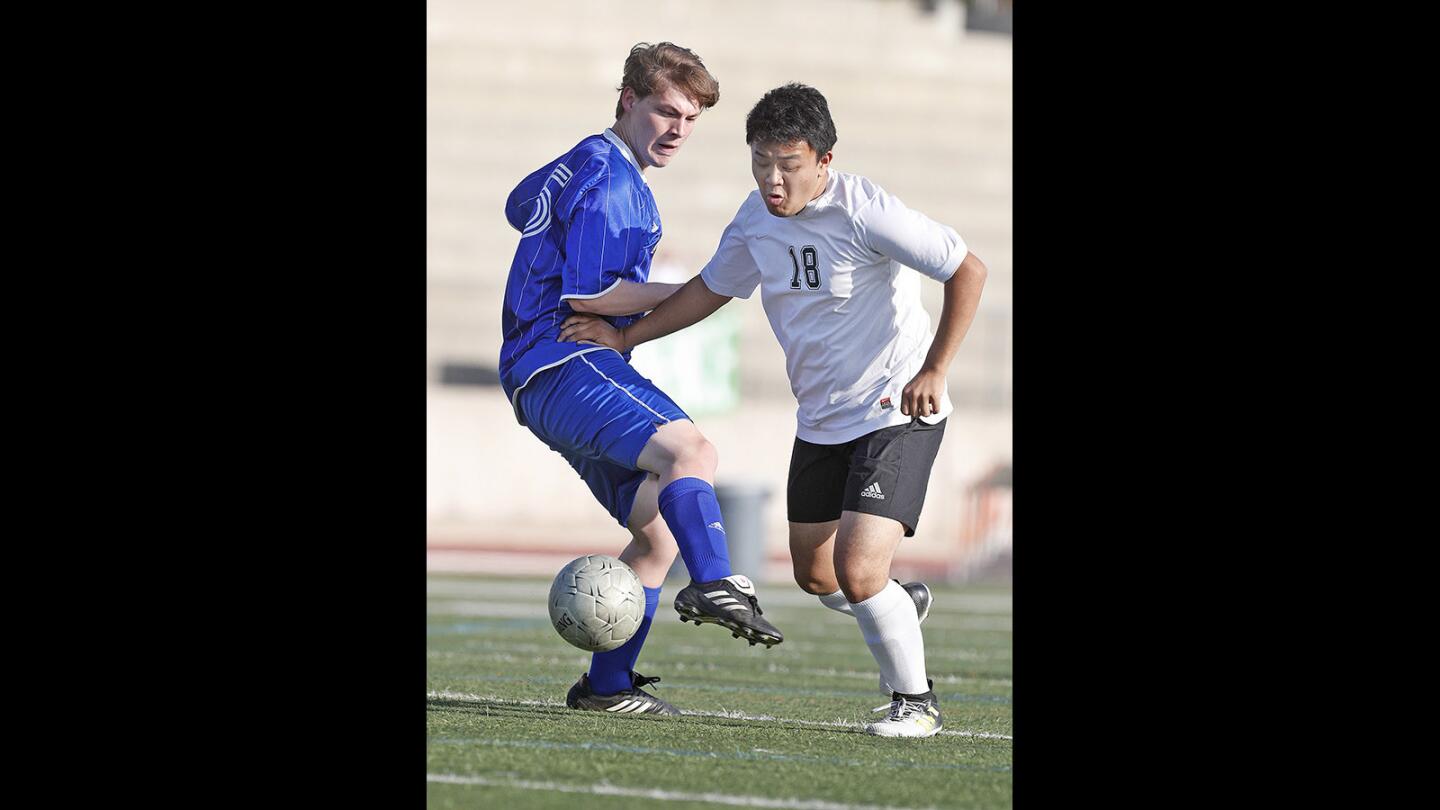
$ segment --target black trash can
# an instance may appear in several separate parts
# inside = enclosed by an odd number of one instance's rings
[[[722,513],[731,568],[734,573],[743,574],[758,582],[763,579],[764,572],[766,537],[764,525],[764,510],[771,493],[768,487],[761,484],[745,483],[722,483],[715,486],[716,496]],[[667,575],[667,580],[689,581],[689,575],[681,556],[678,554]]]

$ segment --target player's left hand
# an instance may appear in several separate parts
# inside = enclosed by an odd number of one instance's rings
[[[557,339],[561,342],[575,342],[592,343],[609,347],[624,352],[625,348],[620,333],[609,322],[598,316],[587,314],[572,314],[561,324],[561,332]]]
[[[938,371],[922,369],[903,389],[901,400],[901,412],[906,415],[926,417],[938,414],[941,402],[946,390],[946,382],[945,375]]]

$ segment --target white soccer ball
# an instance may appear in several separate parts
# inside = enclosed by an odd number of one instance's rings
[[[593,652],[604,652],[620,647],[636,633],[644,617],[645,593],[637,574],[625,563],[614,557],[596,554],[578,558],[564,567],[555,578],[549,594],[549,611],[552,624],[563,639],[576,647]]]

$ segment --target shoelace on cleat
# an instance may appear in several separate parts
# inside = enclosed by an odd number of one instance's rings
[[[636,672],[632,672],[633,689],[636,689],[660,682],[662,678],[658,676],[652,677],[643,676]]]
[[[913,716],[923,714],[925,709],[925,703],[909,701],[902,697],[891,702],[872,709],[872,713],[889,710],[886,721],[896,720],[901,721],[909,719]]]

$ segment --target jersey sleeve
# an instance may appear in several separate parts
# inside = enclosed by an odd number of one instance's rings
[[[762,276],[745,243],[745,234],[741,224],[742,216],[739,212],[723,231],[717,250],[700,274],[704,283],[714,293],[735,298],[748,299],[759,283]]]
[[[607,170],[586,178],[568,201],[562,193],[561,201],[569,221],[565,243],[565,253],[561,276],[560,300],[599,298],[619,284],[630,261],[636,214],[631,196],[623,192],[612,194],[612,186],[618,184]]]
[[[878,193],[854,218],[863,244],[870,249],[939,281],[947,282],[969,251],[967,245],[954,229],[936,222],[919,212],[908,208],[895,196],[878,188]]]

